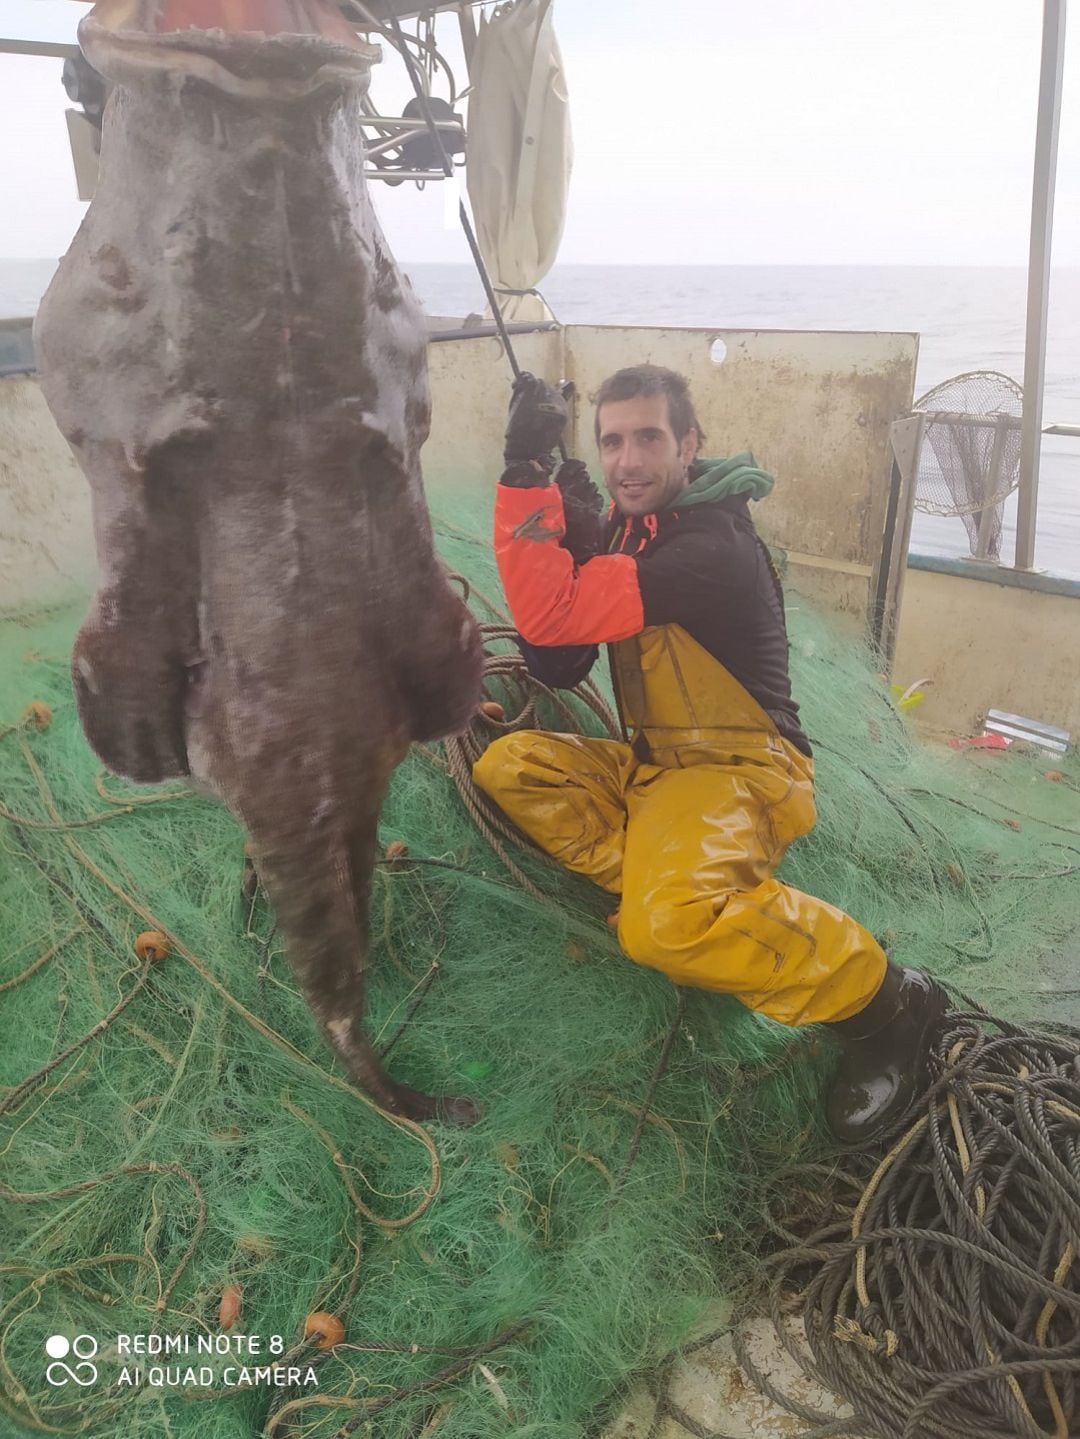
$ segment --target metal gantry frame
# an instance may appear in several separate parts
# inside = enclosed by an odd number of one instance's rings
[[[0,35],[0,54],[11,54],[32,57],[72,58],[79,53],[79,47],[75,44],[60,42],[16,39]]]
[[[366,157],[375,160],[415,139],[431,135],[432,127],[449,141],[464,137],[464,128],[459,120],[408,116],[383,116],[365,104],[360,119],[361,127],[370,132],[365,149]],[[451,9],[460,10],[463,26],[468,4],[437,4],[420,9],[405,0],[373,0],[358,7],[370,14],[373,25],[393,27],[401,19]],[[73,60],[81,54],[76,43],[6,38],[0,34],[0,53]],[[365,167],[365,178],[389,183],[442,181],[448,176],[444,167],[423,168],[407,165],[384,167],[377,163]],[[84,194],[78,156],[76,169],[81,199],[88,199],[92,189]],[[80,111],[69,111],[69,133],[73,120],[86,122]],[[87,183],[92,184],[97,174],[92,159]],[[89,141],[83,141],[83,151],[88,150]]]
[[[1021,460],[1015,565],[1019,569],[1034,568],[1048,316],[1052,230],[1062,94],[1067,0],[1044,0],[1040,80],[1034,164],[1032,214],[1030,235],[1021,446]]]
[[[384,116],[363,111],[360,118],[361,127],[367,130],[369,126],[375,131],[375,138],[365,146],[365,159],[372,159],[403,145],[409,140],[430,134],[430,129],[424,119]],[[442,181],[448,177],[444,169],[422,169],[416,168],[382,169],[370,164],[363,170],[367,180],[380,180],[396,184],[405,181]],[[432,123],[437,131],[444,132],[450,137],[462,135],[462,127],[459,121],[434,119]]]
[[[1067,0],[1043,0],[1040,80],[1033,173],[1033,190],[1029,250],[1020,470],[1015,568],[1034,568],[1041,444],[1053,218],[1063,81]],[[432,0],[426,5],[413,0],[360,0],[360,5],[378,25],[393,29],[401,19],[457,10],[462,22],[463,40],[468,51],[472,25],[467,14],[476,0]],[[365,122],[379,128],[372,153],[381,153],[426,132],[455,129],[453,122],[422,122],[404,117],[365,116]],[[78,53],[78,46],[56,42],[6,39],[0,34],[0,53],[67,58]],[[446,178],[447,168],[384,171],[372,166],[367,172],[370,179],[427,181]],[[1076,434],[1076,425],[1047,427],[1050,433]]]

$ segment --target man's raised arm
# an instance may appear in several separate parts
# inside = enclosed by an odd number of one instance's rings
[[[494,541],[497,563],[514,622],[529,648],[591,647],[639,633],[644,623],[636,563],[627,555],[600,555],[600,499],[579,461],[565,461],[552,481],[555,446],[559,443],[568,416],[563,393],[534,376],[524,373],[515,384],[509,415],[504,454],[506,468],[497,490]]]

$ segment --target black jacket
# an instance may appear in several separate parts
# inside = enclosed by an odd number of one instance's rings
[[[631,555],[636,563],[645,627],[677,623],[732,674],[771,717],[782,735],[808,756],[813,752],[799,722],[798,707],[792,698],[788,666],[788,642],[781,584],[767,549],[756,532],[744,495],[691,505],[680,510],[677,503],[654,515],[627,518],[612,510],[606,520],[568,513],[565,544],[580,565],[599,552]],[[598,656],[599,645],[537,646],[518,640],[528,668],[544,685],[567,688],[582,682]]]

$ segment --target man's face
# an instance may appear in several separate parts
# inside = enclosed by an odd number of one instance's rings
[[[600,461],[607,488],[619,511],[628,517],[656,512],[685,489],[689,483],[688,468],[696,453],[698,445],[697,431],[691,428],[680,443],[671,428],[666,394],[606,402],[598,412]]]

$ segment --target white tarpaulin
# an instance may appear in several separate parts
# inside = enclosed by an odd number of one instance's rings
[[[515,0],[482,18],[469,69],[472,91],[469,102],[467,142],[467,184],[479,245],[496,290],[529,291],[549,271],[555,260],[563,230],[572,156],[568,101],[562,62],[554,31],[551,0]],[[537,295],[499,295],[507,320],[551,319],[547,305]]]

